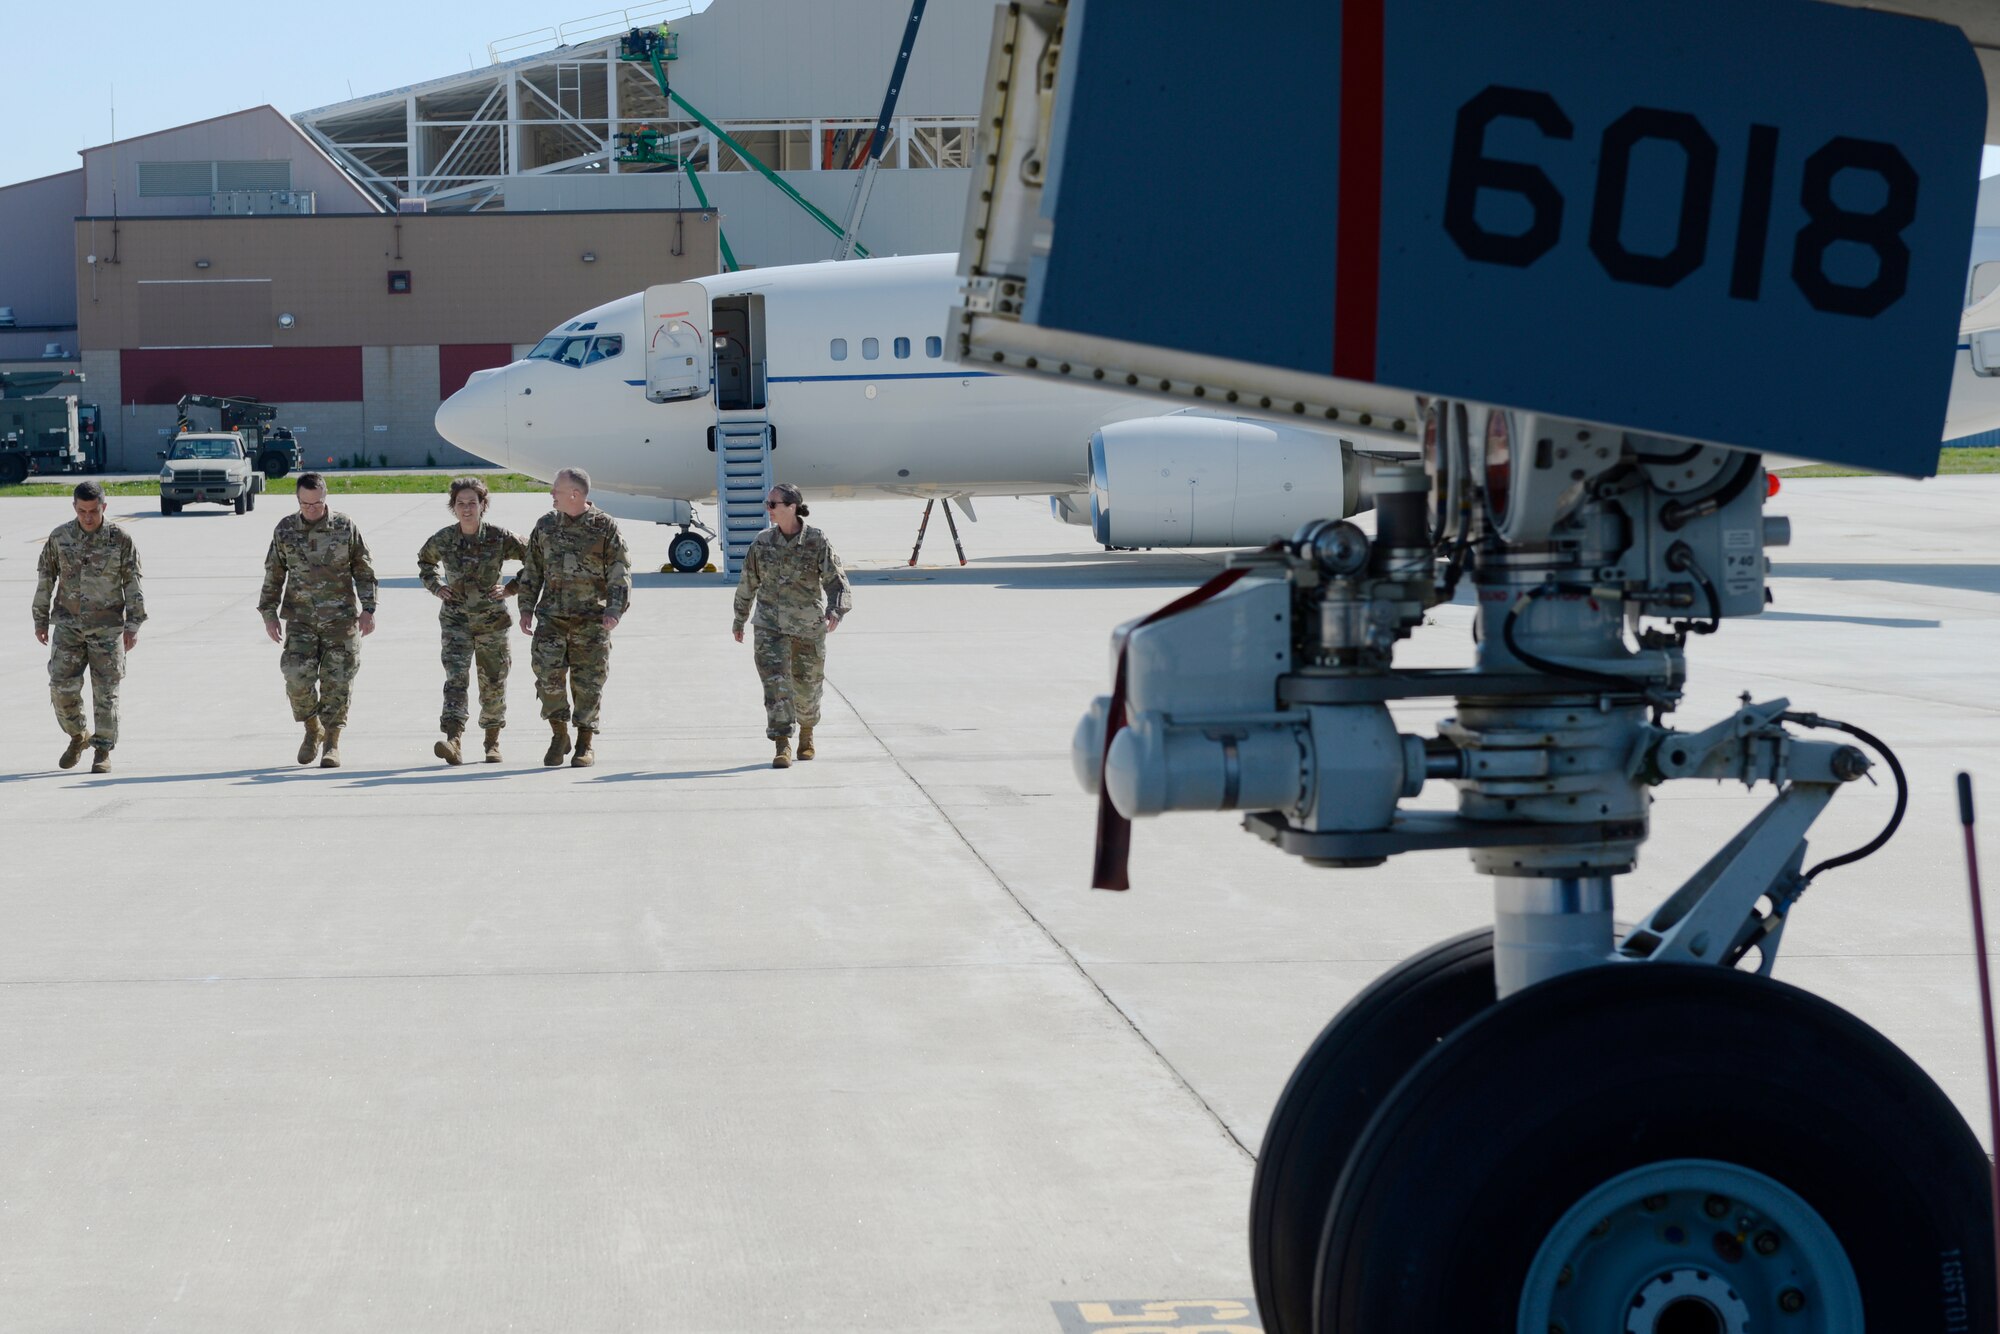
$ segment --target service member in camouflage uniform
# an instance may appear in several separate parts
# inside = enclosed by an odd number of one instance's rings
[[[739,644],[754,601],[756,605],[753,654],[763,689],[767,718],[767,736],[775,741],[774,768],[787,768],[792,762],[790,739],[795,720],[799,729],[798,759],[815,758],[814,729],[819,718],[823,681],[825,635],[835,629],[852,608],[851,587],[840,562],[820,530],[802,524],[809,511],[798,488],[782,483],[771,488],[765,503],[773,522],[750,543],[734,599],[734,637]]]
[[[510,622],[504,599],[508,590],[500,581],[504,561],[525,559],[526,547],[511,531],[483,520],[490,502],[487,486],[477,477],[461,477],[451,482],[449,505],[458,521],[434,534],[417,554],[420,580],[442,603],[439,614],[445,682],[441,727],[445,739],[434,744],[434,753],[454,766],[463,762],[461,741],[469,716],[468,682],[472,667],[477,664],[485,761],[500,762],[499,737],[506,718],[505,683],[511,667]]]
[[[570,749],[568,725],[573,718],[578,731],[572,767],[588,767],[595,763],[594,738],[599,730],[599,700],[608,672],[612,633],[629,607],[632,586],[627,549],[615,521],[588,502],[590,479],[582,469],[563,469],[557,473],[550,490],[554,509],[539,520],[527,540],[527,552],[518,579],[521,629],[533,635],[531,655],[543,717],[551,723],[552,739],[543,761],[546,766],[559,766]]]
[[[38,581],[32,608],[36,639],[52,648],[49,669],[51,695],[58,723],[70,739],[57,764],[64,769],[73,768],[87,745],[95,746],[92,772],[107,773],[118,734],[118,692],[125,668],[125,653],[136,645],[139,625],[147,619],[141,590],[141,564],[132,540],[122,527],[106,519],[104,492],[96,482],[82,482],[73,491],[74,520],[55,529],[46,540],[38,562]],[[82,703],[82,680],[87,669],[91,682],[95,731],[86,719]]]
[[[297,480],[298,513],[281,518],[273,531],[258,608],[270,639],[283,645],[280,663],[295,719],[304,725],[304,738],[296,759],[308,765],[318,752],[322,768],[340,767],[339,738],[347,718],[353,678],[358,673],[361,638],[374,632],[377,581],[363,538],[351,518],[328,510],[324,478],[318,472],[305,472]]]

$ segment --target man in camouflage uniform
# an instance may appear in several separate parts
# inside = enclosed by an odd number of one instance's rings
[[[136,645],[139,627],[146,617],[141,588],[141,562],[126,530],[106,519],[104,491],[96,482],[84,482],[73,488],[74,519],[51,532],[41,552],[32,610],[36,639],[52,648],[49,666],[51,696],[58,723],[70,739],[57,764],[64,769],[74,768],[87,744],[95,747],[92,773],[107,773],[118,735],[118,692],[125,668],[125,653]],[[87,668],[90,677],[95,728],[94,734],[82,707],[82,679]]]
[[[774,768],[791,767],[790,737],[795,720],[799,729],[798,759],[815,758],[814,729],[819,718],[823,683],[825,635],[836,628],[852,608],[851,587],[840,562],[821,531],[802,523],[809,511],[798,488],[781,483],[770,490],[765,503],[773,522],[750,543],[735,596],[733,635],[739,644],[754,601],[756,609],[753,655],[762,685],[767,716],[767,736],[775,741]]]
[[[551,487],[553,507],[532,529],[518,582],[521,629],[533,635],[531,655],[543,717],[551,723],[552,739],[543,759],[545,766],[559,766],[570,749],[568,723],[573,719],[578,729],[572,768],[595,764],[594,739],[599,730],[599,701],[608,672],[612,633],[629,607],[632,586],[627,549],[615,521],[588,502],[590,479],[582,469],[563,469],[558,472]]]
[[[499,735],[506,722],[505,685],[511,667],[510,624],[500,572],[505,561],[525,559],[526,547],[512,532],[484,520],[489,501],[486,485],[476,477],[461,477],[451,482],[449,504],[458,521],[434,534],[419,551],[418,566],[421,583],[443,602],[439,613],[445,681],[441,728],[445,739],[434,744],[434,753],[452,766],[463,762],[461,740],[469,715],[468,683],[472,667],[477,664],[485,761],[500,762]]]
[[[377,583],[365,542],[351,518],[328,510],[324,478],[318,472],[305,472],[297,479],[298,512],[277,522],[265,562],[265,575],[258,607],[270,639],[283,645],[280,664],[295,719],[304,725],[304,737],[297,756],[298,764],[309,764],[318,752],[322,768],[340,767],[339,739],[347,718],[353,678],[358,672],[361,638],[374,632]]]

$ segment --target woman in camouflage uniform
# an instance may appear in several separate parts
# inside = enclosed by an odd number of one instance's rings
[[[792,761],[790,742],[794,721],[799,727],[798,759],[815,758],[814,729],[819,718],[823,679],[825,635],[835,629],[852,608],[851,588],[841,564],[821,531],[802,523],[809,512],[798,487],[779,483],[769,491],[765,504],[773,522],[750,543],[735,596],[733,635],[739,644],[755,601],[754,658],[763,689],[767,718],[767,736],[775,741],[774,768],[788,768]]]
[[[477,477],[461,477],[451,482],[448,503],[458,521],[428,538],[417,556],[422,584],[443,603],[439,612],[445,680],[441,728],[445,739],[434,744],[434,753],[452,766],[463,762],[461,741],[469,716],[468,684],[473,663],[477,663],[485,761],[501,761],[498,741],[506,716],[505,685],[511,665],[510,633],[513,622],[503,598],[513,589],[500,583],[503,562],[524,560],[527,550],[516,534],[484,520],[490,501],[487,486]]]

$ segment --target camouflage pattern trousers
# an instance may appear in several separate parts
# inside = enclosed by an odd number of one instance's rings
[[[476,662],[479,686],[480,728],[504,727],[506,719],[506,683],[511,667],[511,647],[509,637],[514,625],[503,613],[497,622],[488,621],[476,623],[462,617],[441,617],[442,658],[445,674],[440,728],[447,733],[463,729],[469,719],[469,679]]]
[[[295,720],[302,722],[316,716],[324,727],[337,728],[346,725],[353,679],[358,672],[361,635],[355,622],[314,623],[296,620],[285,623],[280,665]]]
[[[58,724],[66,734],[79,737],[93,731],[82,706],[82,687],[86,669],[90,678],[95,729],[91,744],[108,749],[116,745],[119,726],[119,690],[126,662],[121,627],[85,629],[57,622],[51,627],[50,692]]]
[[[584,617],[538,617],[533,634],[531,657],[543,719],[574,722],[578,728],[598,732],[600,696],[608,675],[611,638],[599,615]]]
[[[753,657],[763,689],[768,738],[789,737],[795,722],[804,727],[814,727],[819,720],[823,687],[824,635],[791,635],[755,626],[753,638]]]

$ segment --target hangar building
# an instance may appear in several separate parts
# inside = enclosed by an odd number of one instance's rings
[[[289,116],[269,105],[84,149],[77,170],[0,189],[0,365],[72,365],[85,375],[84,398],[102,404],[112,469],[149,469],[186,391],[257,397],[278,405],[313,465],[446,466],[473,461],[432,430],[434,408],[477,368],[505,363],[575,312],[644,287],[720,271],[725,238],[742,268],[829,259],[836,239],[745,159],[752,155],[831,218],[844,219],[908,15],[908,0],[720,0],[698,13],[676,0],[494,41],[486,67]],[[947,251],[959,246],[970,151],[993,14],[985,0],[930,0],[859,237],[874,254]],[[618,39],[629,28],[667,24],[671,103],[648,66],[618,60]],[[663,161],[631,162],[631,134],[656,131]]]

